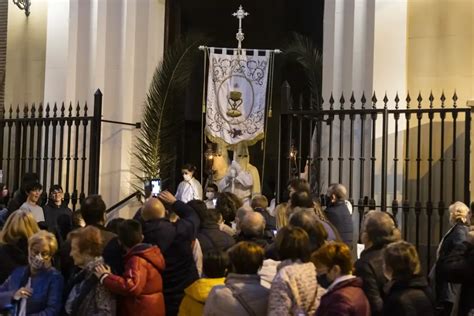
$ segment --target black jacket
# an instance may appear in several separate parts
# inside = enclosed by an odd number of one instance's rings
[[[16,191],[15,191],[13,195],[13,198],[9,200],[7,207],[8,211],[8,215],[10,215],[15,211],[19,209],[24,202],[26,202],[27,198],[27,193],[20,189]]]
[[[220,230],[217,223],[202,223],[199,232],[197,236],[201,247],[202,253],[205,254],[210,251],[214,249],[224,251],[228,249],[235,244],[234,238],[227,233]]]
[[[461,291],[459,305],[459,315],[462,316],[468,315],[469,311],[474,310],[474,245],[467,242],[465,242],[453,248],[455,249],[448,255],[439,259],[437,266],[440,273],[446,276],[446,281],[454,283],[461,283]]]
[[[461,224],[457,224],[453,226],[443,238],[440,245],[438,261],[443,259],[450,254],[453,249],[458,245],[462,244],[466,240],[469,229],[468,225]],[[436,265],[436,269],[435,284],[436,291],[435,295],[437,303],[448,302],[454,303],[458,294],[459,296],[458,290],[454,290],[450,288],[447,279],[446,280],[447,275],[438,270],[438,265]]]
[[[406,281],[396,281],[387,285],[389,288],[384,302],[383,311],[383,316],[434,316],[434,304],[431,291],[424,276],[418,276]]]
[[[54,233],[60,245],[67,239],[67,235],[72,229],[72,212],[66,205],[58,206],[53,203],[47,203],[43,208],[45,219],[45,221],[48,231]]]
[[[26,240],[21,240],[16,244],[0,244],[0,285],[8,278],[15,268],[28,264],[28,249]]]
[[[235,237],[235,242],[237,243],[242,241],[251,242],[255,243],[260,246],[264,249],[267,249],[272,242],[272,240],[270,236],[266,237],[267,236],[258,236],[260,237],[254,236],[248,236],[244,235],[242,232]]]
[[[163,285],[163,290],[167,315],[176,315],[178,311],[180,303],[184,295],[184,289],[199,278],[194,260],[193,253],[192,244],[196,237],[196,232],[199,226],[200,222],[198,215],[191,207],[180,201],[176,201],[172,206],[172,210],[178,215],[180,219],[174,223],[164,218],[146,221],[143,228],[144,242],[155,245],[159,247],[165,259],[166,267],[162,273]]]
[[[339,233],[341,237],[343,242],[352,247],[353,235],[353,226],[352,217],[344,201],[337,201],[331,204],[326,208],[325,213],[328,219],[335,227]]]
[[[372,315],[375,316],[382,315],[383,307],[384,287],[388,281],[383,272],[383,245],[378,246],[374,246],[363,251],[360,256],[360,259],[355,262],[355,275],[359,277],[363,280],[363,289],[369,301]]]

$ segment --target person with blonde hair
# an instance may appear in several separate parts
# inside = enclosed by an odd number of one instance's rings
[[[451,227],[441,240],[437,250],[436,257],[437,259],[430,273],[430,279],[435,286],[435,293],[437,309],[442,313],[439,315],[450,315],[454,307],[460,292],[461,284],[450,283],[445,279],[448,277],[437,269],[437,262],[444,259],[457,246],[463,243],[467,238],[469,232],[470,218],[471,213],[469,207],[465,204],[459,201],[458,201],[449,206],[449,220],[452,226]]]
[[[31,212],[23,210],[17,210],[9,216],[0,234],[0,258],[3,258],[0,261],[0,283],[4,282],[14,269],[20,266],[28,264],[28,239],[40,230],[36,221]]]
[[[52,259],[58,248],[57,240],[54,235],[46,231],[39,231],[28,239],[28,265],[16,268],[4,283],[0,287],[0,293],[11,293],[15,311],[14,315],[38,315],[53,316],[60,314],[62,303],[62,293],[64,282],[61,273],[52,266]]]

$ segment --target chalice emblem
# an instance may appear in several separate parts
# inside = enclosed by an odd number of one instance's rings
[[[240,107],[243,102],[242,98],[242,94],[240,91],[232,90],[234,91],[230,91],[228,99],[229,106],[230,106],[226,114],[228,116],[233,118],[238,117],[242,115],[238,108]]]

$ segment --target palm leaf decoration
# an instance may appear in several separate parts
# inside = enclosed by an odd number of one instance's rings
[[[195,64],[200,53],[197,46],[205,44],[206,38],[201,35],[192,35],[176,41],[167,50],[155,71],[147,94],[143,112],[142,125],[135,143],[133,155],[136,159],[137,164],[133,173],[142,183],[154,178],[161,178],[163,187],[167,188],[173,181],[176,161],[176,152],[178,137],[184,123],[184,106],[178,96],[182,96],[189,81]],[[143,190],[142,185],[134,185],[136,189]]]
[[[293,33],[287,46],[284,50],[284,54],[287,60],[295,62],[301,66],[308,83],[308,87],[313,97],[314,101],[318,107],[322,105],[321,94],[322,72],[322,55],[312,39],[298,33]]]
[[[322,99],[321,95],[322,79],[322,55],[321,53],[312,39],[298,33],[293,33],[288,44],[284,50],[284,55],[289,62],[292,62],[300,65],[307,80],[307,87],[312,96],[313,108],[322,109]],[[311,179],[308,179],[313,189],[312,193],[317,197],[321,194],[323,185],[323,183],[317,183],[317,175],[321,173],[321,165],[318,160],[314,160],[310,167],[313,169],[311,173]],[[321,143],[321,134],[322,128],[320,119],[318,120],[315,126],[315,131],[317,135],[316,142]],[[319,155],[316,153],[312,153],[315,157]],[[316,144],[315,149],[320,147]]]

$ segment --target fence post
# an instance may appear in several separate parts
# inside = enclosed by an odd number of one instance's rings
[[[93,116],[91,124],[91,134],[89,156],[89,179],[88,194],[97,194],[99,190],[99,175],[100,157],[101,135],[102,106],[102,92],[98,88],[94,95],[94,107]]]
[[[465,158],[464,156],[465,162],[465,171],[464,198],[466,205],[470,206],[470,201],[471,177],[470,179],[471,173],[470,167],[471,151],[471,114],[474,109],[474,105],[468,104],[471,109],[466,112],[465,123]]]
[[[387,208],[387,183],[388,179],[387,175],[388,169],[387,165],[388,155],[388,110],[385,105],[383,112],[383,125],[382,130],[383,128],[382,149],[382,155],[381,186],[381,210],[386,212]]]

